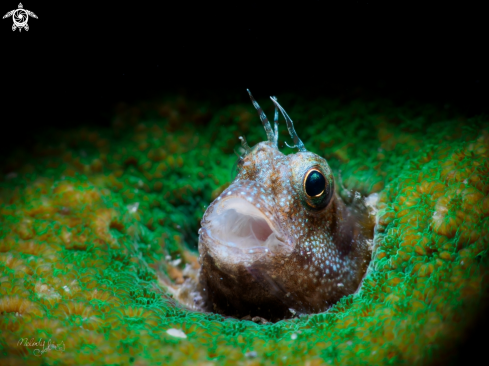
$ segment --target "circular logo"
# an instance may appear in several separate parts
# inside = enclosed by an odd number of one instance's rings
[[[28,16],[27,12],[23,9],[17,9],[13,14],[12,18],[15,25],[20,28],[25,26],[26,25],[28,20]]]

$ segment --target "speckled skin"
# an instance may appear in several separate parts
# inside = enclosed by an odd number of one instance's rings
[[[324,311],[341,298],[356,291],[364,275],[371,256],[368,241],[373,235],[371,226],[360,225],[357,216],[348,209],[335,191],[327,206],[319,210],[314,210],[307,204],[303,186],[304,173],[315,165],[322,171],[330,187],[334,187],[334,177],[325,159],[311,152],[303,151],[287,156],[280,152],[274,143],[268,141],[257,144],[239,163],[239,172],[233,183],[208,207],[202,221],[202,228],[199,232],[199,246],[201,270],[200,276],[201,290],[209,310],[232,316],[259,316],[272,320],[291,317],[295,313],[312,313]],[[265,214],[271,226],[279,233],[284,245],[275,250],[246,252],[238,248],[230,248],[212,235],[209,218],[220,202],[231,197],[241,197],[254,205]]]

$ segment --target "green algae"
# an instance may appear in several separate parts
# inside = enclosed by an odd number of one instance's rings
[[[0,194],[0,340],[1,364],[87,364],[150,365],[176,363],[187,364],[411,364],[449,361],[449,348],[457,343],[486,297],[488,287],[489,207],[489,123],[486,116],[468,119],[428,105],[411,104],[396,106],[387,100],[342,102],[328,99],[306,100],[285,96],[279,99],[295,122],[297,132],[308,149],[325,157],[347,187],[365,193],[380,192],[373,260],[360,291],[341,300],[327,312],[266,325],[188,310],[174,299],[188,266],[196,268],[197,229],[205,208],[232,179],[238,137],[244,134],[251,145],[264,139],[264,133],[253,107],[247,102],[222,108],[180,99],[154,102],[122,108],[117,112],[111,129],[82,129],[46,137],[28,153],[19,152],[4,163]],[[37,358],[32,347],[18,346],[19,338],[50,339],[64,346],[64,350],[48,350]],[[170,329],[182,331],[186,338],[175,337]],[[289,136],[282,125],[280,144]]]

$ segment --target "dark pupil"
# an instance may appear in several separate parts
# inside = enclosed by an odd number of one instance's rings
[[[307,195],[313,197],[319,194],[323,191],[324,191],[326,183],[325,177],[320,173],[316,171],[312,171],[308,176],[306,180],[305,187]]]

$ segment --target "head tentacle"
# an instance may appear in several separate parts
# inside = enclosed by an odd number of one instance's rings
[[[293,147],[297,147],[299,151],[307,151],[303,143],[298,136],[294,128],[293,123],[293,122],[282,107],[280,105],[277,101],[277,100],[272,97],[270,97],[273,102],[278,109],[280,109],[280,110],[286,121],[287,126],[289,133],[293,139],[295,146]]]
[[[247,91],[253,104],[255,108],[258,112],[262,123],[266,132],[268,141],[274,143],[276,137],[275,137],[271,127],[270,123],[267,118],[263,111],[259,105],[253,97],[248,88]]]
[[[274,142],[277,148],[278,148],[278,109],[276,105],[275,104],[274,121],[274,133],[275,135]],[[273,98],[273,99],[277,99],[274,95]]]
[[[293,149],[294,148],[298,148],[298,146],[296,145],[291,145],[293,146],[289,145],[286,141],[284,141],[285,145],[289,148]]]

